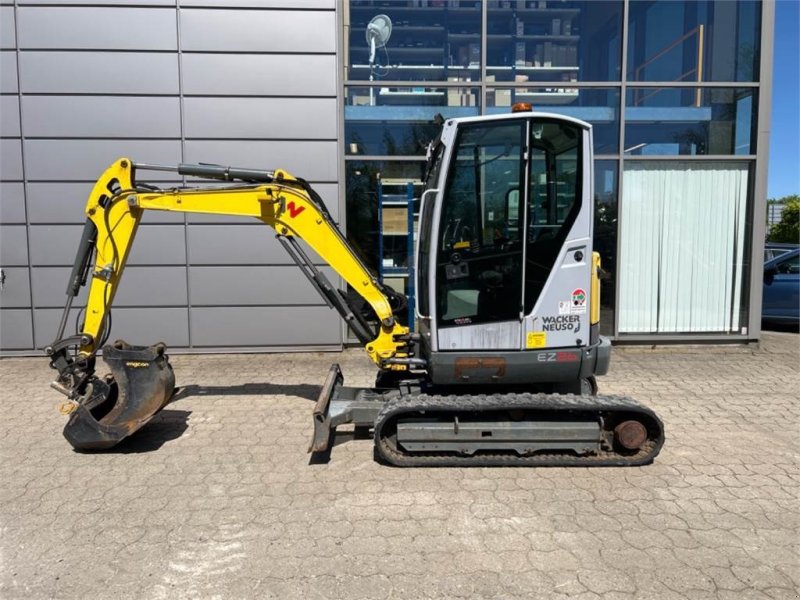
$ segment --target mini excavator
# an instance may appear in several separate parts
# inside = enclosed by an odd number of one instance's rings
[[[66,304],[55,341],[45,350],[58,374],[53,387],[68,396],[60,411],[69,416],[63,435],[77,451],[110,449],[145,425],[171,400],[176,383],[164,344],[137,347],[120,340],[109,344],[111,306],[143,214],[151,210],[255,217],[276,231],[277,238],[326,303],[341,315],[379,370],[374,388],[346,388],[338,364],[330,368],[313,411],[313,433],[309,452],[326,452],[337,427],[347,423],[373,431],[377,459],[394,466],[630,466],[651,463],[665,441],[662,423],[653,411],[625,396],[598,395],[595,377],[608,371],[611,342],[599,334],[599,256],[593,252],[593,165],[591,125],[570,117],[536,112],[523,105],[509,114],[439,120],[442,129],[428,148],[425,188],[422,194],[414,269],[416,332],[399,323],[406,299],[377,280],[343,236],[320,197],[307,182],[282,170],[268,171],[205,164],[151,165],[122,158],[109,167],[95,184],[86,206],[87,218],[68,286]],[[229,182],[221,187],[194,185],[162,189],[139,181],[144,171],[173,171],[183,176]],[[360,306],[316,268],[307,247],[321,257],[361,299]],[[88,297],[76,335],[64,336],[74,298],[89,281]],[[95,371],[99,350],[112,373],[100,378]]]

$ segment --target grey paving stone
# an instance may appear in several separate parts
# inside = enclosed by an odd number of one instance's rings
[[[800,592],[800,351],[797,334],[766,333],[760,346],[616,347],[610,374],[601,380],[602,391],[629,394],[652,406],[665,420],[668,441],[654,465],[633,469],[394,469],[374,463],[371,441],[342,431],[327,464],[310,464],[306,452],[313,402],[331,361],[341,363],[348,385],[370,385],[375,373],[362,352],[172,357],[179,384],[191,391],[114,452],[75,454],[60,435],[64,422],[55,409],[60,398],[47,387],[52,376],[45,358],[0,360],[0,387],[5,409],[0,427],[0,598],[277,598],[452,598],[543,599],[796,598]]]

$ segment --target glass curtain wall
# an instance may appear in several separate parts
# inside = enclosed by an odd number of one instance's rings
[[[626,73],[623,85],[625,106],[622,132],[621,191],[618,230],[617,334],[622,338],[627,335],[718,335],[745,334],[748,319],[746,291],[749,278],[748,211],[752,203],[752,174],[756,151],[761,4],[755,0],[726,1],[722,0],[632,0],[628,3]]]
[[[348,237],[370,266],[395,288],[408,292],[410,265],[405,218],[409,210],[416,218],[426,146],[439,130],[433,119],[509,112],[514,102],[530,102],[534,109],[577,117],[594,126],[595,246],[604,260],[601,281],[601,332],[622,338],[630,335],[738,333],[747,320],[747,212],[752,202],[750,173],[755,159],[761,2],[752,0],[351,0],[344,3],[344,140]],[[727,300],[714,299],[687,317],[684,313],[710,290],[684,286],[686,274],[675,265],[691,266],[693,277],[716,282]],[[701,242],[697,218],[717,220],[719,226]],[[638,295],[655,293],[642,287],[654,282],[658,301],[644,303]],[[682,245],[678,262],[662,260],[665,254],[675,253],[675,244]],[[642,243],[656,242],[659,260]],[[642,230],[659,234],[655,239],[639,236]],[[658,185],[670,185],[670,190],[657,194]],[[672,189],[680,181],[684,194]]]

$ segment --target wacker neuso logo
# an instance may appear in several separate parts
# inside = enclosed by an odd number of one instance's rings
[[[580,315],[561,315],[557,316],[542,316],[542,327],[543,331],[572,331],[576,333],[580,331]]]

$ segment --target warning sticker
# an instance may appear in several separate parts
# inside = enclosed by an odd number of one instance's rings
[[[585,293],[580,289],[573,291],[572,300],[568,301],[558,301],[558,313],[560,316],[569,315],[578,315],[585,314],[587,311],[585,297]],[[578,294],[579,291],[582,294]]]
[[[526,348],[530,349],[533,348],[540,348],[546,346],[546,332],[528,332],[526,336]]]
[[[584,289],[580,288],[577,288],[572,292],[570,314],[586,314],[586,303],[587,295]]]

